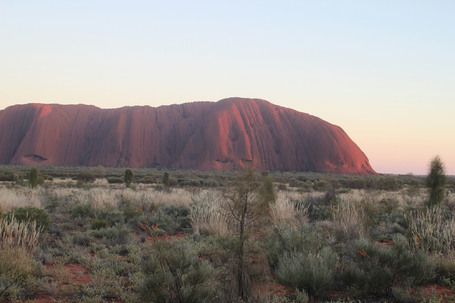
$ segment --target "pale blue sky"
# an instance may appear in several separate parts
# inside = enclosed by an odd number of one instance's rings
[[[343,128],[368,156],[374,169],[383,173],[426,173],[429,161],[436,154],[441,155],[449,173],[455,174],[455,82],[455,1],[178,1],[20,1],[0,0],[0,109],[14,104],[31,102],[68,104],[73,103],[93,104],[105,108],[133,105],[158,105],[204,100],[216,101],[223,98],[235,96],[257,98],[318,116]]]

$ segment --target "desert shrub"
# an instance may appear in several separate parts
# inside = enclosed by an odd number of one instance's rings
[[[317,191],[326,191],[330,189],[331,187],[330,183],[325,180],[318,180],[313,183],[313,189]]]
[[[305,200],[295,200],[296,207],[306,207],[308,210],[308,216],[311,221],[326,220],[331,219],[332,215],[332,209],[334,205],[335,200],[326,199],[326,195],[322,196],[315,196],[309,194]]]
[[[285,253],[284,255],[279,257],[276,272],[278,280],[285,284],[298,289],[307,291],[310,295],[315,296],[322,294],[330,290],[334,282],[334,276],[338,261],[338,255],[327,246],[315,252],[307,251],[293,251]]]
[[[183,180],[180,182],[178,182],[180,186],[185,187],[199,187],[203,184],[202,183],[201,181],[192,179],[193,180]]]
[[[108,183],[111,184],[120,184],[124,182],[122,178],[120,177],[108,177],[106,178]]]
[[[109,244],[114,245],[122,245],[127,244],[132,240],[133,236],[130,229],[129,229],[127,225],[123,224],[117,224],[117,225],[110,227],[105,228],[101,228],[98,232]]]
[[[50,217],[48,213],[43,209],[32,207],[26,207],[24,208],[18,208],[10,213],[9,216],[14,216],[18,222],[27,222],[36,221],[36,228],[45,231],[49,228],[50,222]]]
[[[146,176],[142,178],[141,183],[148,184],[155,184],[156,182],[156,178],[152,176]]]
[[[74,244],[81,246],[90,246],[90,245],[94,240],[91,234],[89,234],[86,232],[74,232],[70,235],[68,235],[69,241],[71,241],[73,245]]]
[[[377,183],[377,188],[380,189],[390,191],[395,191],[400,189],[403,187],[403,183],[397,177],[391,176],[385,176],[387,177],[380,178]]]
[[[165,184],[169,187],[173,187],[178,185],[177,179],[173,177],[170,177],[168,180],[167,184]]]
[[[209,187],[212,188],[220,186],[220,185],[217,181],[211,180],[204,180],[202,185],[205,187]]]
[[[414,247],[430,253],[441,253],[446,255],[455,251],[455,219],[449,216],[443,207],[439,206],[435,206],[427,209],[414,210],[409,214],[405,215],[409,225],[409,230],[411,241],[414,245]]]
[[[381,240],[390,239],[394,234],[398,233],[405,234],[408,227],[408,223],[405,217],[406,210],[400,209],[396,200],[390,199],[382,199],[382,200],[375,202],[368,200],[363,200],[359,203],[363,209],[366,216],[364,224],[370,230],[370,235],[375,239]]]
[[[10,171],[1,171],[0,174],[0,181],[15,181],[15,176],[14,172]]]
[[[102,228],[106,228],[110,225],[109,224],[106,220],[98,219],[93,221],[92,220],[91,226],[92,230],[98,230]]]
[[[348,288],[355,289],[361,293],[365,293],[379,295],[384,295],[390,292],[392,287],[399,284],[403,287],[407,287],[419,285],[431,279],[433,275],[433,266],[428,255],[419,251],[414,251],[408,247],[408,242],[403,236],[399,235],[394,237],[394,244],[389,247],[382,247],[365,239],[357,240],[354,245],[348,253],[350,259],[345,262],[346,269],[342,274],[342,279]]]
[[[78,182],[85,183],[92,183],[96,180],[95,175],[91,172],[86,171],[82,171],[76,176],[76,180],[78,180]]]
[[[161,207],[154,211],[153,214],[144,218],[148,221],[140,223],[145,223],[150,226],[155,226],[158,224],[160,229],[172,234],[179,231],[183,231],[191,228],[191,221],[189,208],[185,206],[167,205],[168,206]]]
[[[125,208],[121,209],[117,209],[108,207],[110,208],[107,208],[101,209],[95,212],[96,218],[99,220],[103,220],[107,222],[108,226],[112,226],[116,224],[120,224],[127,223],[127,220],[125,212],[124,213]],[[137,213],[137,208],[133,210]]]
[[[127,223],[135,225],[137,224],[137,219],[140,215],[140,214],[136,208],[128,204],[121,204],[119,211],[123,214],[125,222],[126,223]]]
[[[215,291],[214,282],[211,280],[213,269],[209,262],[199,259],[191,245],[185,242],[170,243],[162,242],[157,242],[150,259],[144,264],[143,271],[145,278],[139,288],[139,293],[140,299],[144,302],[176,302],[183,303],[212,302],[215,296]]]
[[[437,256],[433,256],[433,257],[435,264],[435,268],[436,276],[440,279],[442,280],[447,279],[451,281],[455,281],[455,256],[453,255],[446,256],[442,255],[435,255]]]
[[[93,208],[90,204],[86,203],[76,203],[70,210],[70,217],[73,218],[82,218],[80,219],[89,218],[94,218],[95,216],[95,212]]]
[[[190,228],[191,228],[191,220],[189,217],[189,208],[185,206],[179,206],[169,205],[164,208],[164,214],[172,218],[178,225],[179,226],[178,230],[184,230]]]
[[[274,269],[279,281],[287,285],[306,291],[313,296],[317,296],[329,291],[334,281],[334,277],[338,262],[338,256],[330,247],[327,242],[321,240],[321,238],[313,228],[307,225],[281,224],[276,224],[271,229],[270,233],[267,238],[265,245],[270,265]]]

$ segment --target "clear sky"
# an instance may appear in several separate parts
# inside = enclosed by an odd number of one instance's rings
[[[214,101],[233,96],[265,99],[273,103],[317,116],[342,127],[367,155],[374,169],[382,173],[403,173],[426,174],[431,158],[440,154],[449,174],[455,174],[455,1],[382,0],[378,1],[321,0],[307,1],[208,1],[66,0],[42,1],[0,0],[0,109],[15,104],[29,103],[92,104],[106,109],[130,105],[146,105],[155,106],[193,101]]]

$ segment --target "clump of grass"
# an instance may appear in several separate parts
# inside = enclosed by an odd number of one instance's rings
[[[279,192],[277,195],[277,199],[275,203],[270,206],[270,221],[275,224],[282,222],[294,221],[304,223],[308,221],[307,212],[308,214],[308,207],[303,205],[302,203],[297,203],[289,197],[288,193],[284,192]]]
[[[8,218],[0,218],[0,248],[20,248],[24,250],[29,253],[33,253],[35,250],[38,243],[39,237],[41,230],[37,226],[35,221],[18,221],[13,215]]]
[[[360,204],[356,203],[350,203],[346,201],[341,201],[337,206],[333,208],[332,216],[333,220],[333,230],[334,234],[338,240],[343,241],[366,237],[367,232],[365,222],[367,221],[367,217],[363,209]]]
[[[211,194],[207,192],[193,197],[193,201],[189,209],[189,216],[191,220],[193,231],[197,234],[203,233],[221,236],[227,235],[229,231],[227,222],[223,214],[223,210],[221,206],[222,200],[222,196],[215,193]]]
[[[33,254],[37,246],[40,233],[40,230],[36,228],[36,224],[34,221],[30,222],[25,221],[21,222],[17,221],[14,217],[0,218],[0,275],[1,279],[0,284],[0,299],[16,296],[11,291],[24,284],[27,278],[32,274],[35,263],[33,259]]]
[[[0,203],[2,207],[4,213],[11,211],[15,208],[32,206],[37,208],[41,208],[42,204],[41,199],[42,193],[42,189],[33,190],[28,188],[22,188],[12,189],[0,188]]]
[[[436,206],[434,207],[416,210],[406,216],[409,225],[409,229],[411,237],[411,242],[414,246],[414,247],[425,251],[429,253],[441,253],[446,255],[455,253],[455,219],[448,216],[446,210],[440,206]]]

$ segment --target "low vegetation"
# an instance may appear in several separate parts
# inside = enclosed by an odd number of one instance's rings
[[[433,160],[428,178],[413,176],[340,176],[309,173],[227,172],[209,172],[145,169],[50,167],[34,168],[6,166],[0,168],[0,302],[38,302],[42,300],[61,302],[354,302],[362,301],[433,302],[455,301],[455,179],[444,176],[442,162]],[[443,296],[430,291],[435,288],[444,289]]]

